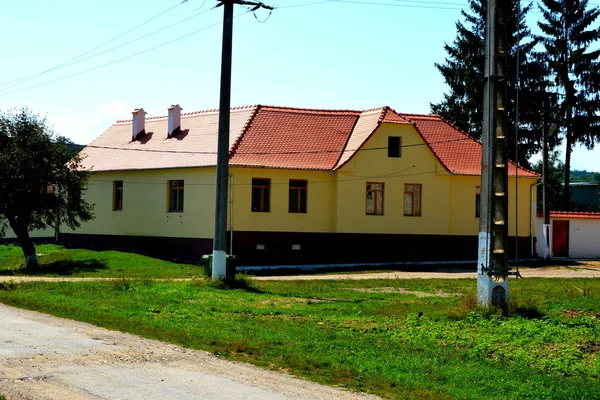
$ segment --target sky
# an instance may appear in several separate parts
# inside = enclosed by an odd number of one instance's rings
[[[143,107],[149,116],[166,115],[169,105],[179,104],[186,112],[218,108],[223,8],[214,8],[217,0],[104,0],[100,3],[75,0],[30,1],[5,3],[0,18],[0,110],[26,107],[45,117],[56,133],[86,145],[118,119],[130,119],[132,109]],[[259,104],[280,106],[333,109],[367,109],[386,105],[404,113],[430,113],[430,103],[439,102],[447,88],[434,63],[442,63],[446,55],[442,47],[456,37],[455,24],[468,0],[355,0],[339,1],[317,0],[263,0],[265,4],[278,6],[272,13],[260,9],[254,14],[239,6],[235,7],[231,105],[236,106]],[[571,168],[600,172],[600,145],[593,151],[575,148]]]

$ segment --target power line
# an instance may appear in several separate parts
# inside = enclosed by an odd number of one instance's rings
[[[222,24],[220,20],[219,22],[209,25],[200,29],[153,47],[144,50],[112,61],[107,63],[65,76],[38,84],[8,92],[0,93],[0,96],[3,96],[24,91],[53,83],[67,79],[117,63],[137,56],[165,46],[188,37]],[[235,18],[250,12],[250,9],[233,17]]]
[[[235,155],[293,155],[316,154],[341,153],[362,151],[387,150],[387,146],[383,147],[377,147],[339,150],[335,149],[329,150],[299,151],[265,152],[236,152]],[[93,148],[113,150],[135,151],[140,152],[186,154],[211,155],[217,154],[217,151],[202,151],[170,150],[148,149],[129,147],[116,147],[92,145],[90,144],[85,147]],[[440,141],[419,143],[403,145],[399,146],[402,148],[414,147],[437,144],[467,141],[472,141],[474,139],[465,137],[466,138],[455,139],[451,139]]]
[[[412,167],[389,174],[379,176],[359,177],[347,179],[329,180],[308,180],[309,184],[329,183],[333,183],[337,182],[340,183],[358,181],[363,181],[366,179],[388,179],[406,177],[434,174],[438,172],[437,170],[405,174],[401,173],[409,169],[416,168],[413,165]],[[158,185],[165,186],[166,182],[135,181],[121,180],[123,183],[145,185]],[[212,187],[216,186],[216,183],[185,183],[183,187],[196,186],[200,186],[204,187],[207,186]],[[97,182],[108,183],[112,183],[116,180],[90,179],[88,182],[92,184]],[[290,182],[271,182],[271,186],[288,185]],[[233,186],[252,186],[252,183],[234,183]],[[328,172],[324,170],[321,172]]]
[[[450,10],[460,10],[464,7],[445,7],[434,5],[422,5],[406,4],[388,3],[376,2],[360,0],[336,0],[333,2],[338,3],[354,4],[363,5],[372,5],[383,6],[398,7],[413,8],[436,9],[445,10],[443,9]]]
[[[152,21],[167,13],[183,4],[189,0],[184,0],[179,3],[134,27],[110,39],[95,47],[72,58],[64,62],[46,70],[35,74],[13,80],[0,83],[0,87],[1,86],[19,81],[17,84],[23,83],[30,80],[34,78],[63,67],[84,56],[118,39]]]
[[[217,7],[213,7],[208,9],[177,22],[154,31],[142,36],[98,53],[92,54],[84,58],[80,58],[83,54],[73,59],[50,69],[35,75],[33,75],[28,79],[20,81],[0,90],[0,94],[5,91],[11,88],[22,84],[36,77],[47,73],[48,72],[58,70],[90,59],[110,52],[136,42],[158,33],[171,28],[184,22],[197,17],[207,12],[212,10]],[[97,49],[99,46],[94,49]],[[87,54],[90,52],[84,53]]]

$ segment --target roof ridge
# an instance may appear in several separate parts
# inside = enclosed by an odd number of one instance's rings
[[[228,152],[228,157],[231,158],[234,156],[236,151],[252,123],[260,110],[263,106],[259,104],[254,106],[255,108],[253,112],[250,115],[242,128],[241,132],[231,147]]]
[[[385,106],[380,108],[381,112],[379,117],[373,130],[369,133],[358,147],[352,151],[350,157],[341,164],[338,163],[347,150],[347,146],[361,117],[365,114],[365,112],[361,113],[356,120],[348,136],[348,138],[340,154],[340,156],[333,168],[334,171],[341,168],[349,162],[363,146],[373,135],[381,125],[383,120],[383,116],[385,113]],[[366,113],[370,112],[378,110],[379,109],[374,109]]]
[[[187,117],[197,115],[213,113],[217,113],[221,110],[217,109],[207,109],[203,110],[193,111],[181,114],[182,117]],[[258,105],[251,105],[247,106],[241,106],[231,107],[229,112],[236,111],[247,110],[255,107]],[[169,115],[159,115],[157,116],[147,117],[145,121],[154,120],[167,119]],[[133,119],[125,119],[121,120],[117,120],[114,124],[123,123],[132,123]]]
[[[389,106],[385,106],[386,112],[391,112],[393,113],[400,118],[410,124],[415,125],[414,122],[410,121],[411,120],[405,117],[400,113],[399,113],[393,108]],[[387,117],[387,114],[386,115]],[[384,118],[385,120],[385,117]]]
[[[295,112],[313,112],[326,113],[339,114],[344,113],[359,114],[363,111],[358,110],[346,109],[328,109],[308,108],[294,107],[278,106],[264,105],[260,105],[262,109],[267,109],[275,111],[280,110],[280,111]]]

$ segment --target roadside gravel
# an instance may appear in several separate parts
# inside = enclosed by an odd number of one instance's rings
[[[163,399],[189,400],[194,399],[248,399],[252,400],[317,399],[334,400],[375,399],[379,397],[350,392],[298,379],[288,375],[260,369],[251,365],[223,360],[206,352],[187,349],[121,332],[111,331],[88,324],[59,318],[36,312],[0,305],[0,392],[10,400],[59,400],[122,399],[132,400]]]

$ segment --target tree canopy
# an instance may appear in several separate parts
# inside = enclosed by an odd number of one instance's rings
[[[34,246],[29,235],[30,230],[59,227],[62,223],[75,230],[83,222],[93,219],[93,206],[83,199],[82,192],[86,189],[89,172],[80,168],[81,158],[71,152],[73,143],[63,137],[57,137],[44,119],[24,108],[0,113],[0,192],[0,237],[4,236],[8,225],[12,228],[23,250],[27,267],[37,267],[37,259]]]
[[[558,100],[560,110],[557,120],[565,139],[565,151],[563,201],[563,209],[569,209],[570,195],[569,191],[571,156],[574,144],[581,144],[591,149],[600,138],[600,61],[600,50],[597,45],[600,40],[600,29],[591,27],[600,15],[598,7],[588,8],[588,0],[543,0],[539,8],[542,13],[542,19],[538,24],[543,34],[538,37],[545,50],[541,55],[548,66],[550,87]]]
[[[542,104],[544,100],[541,95],[547,88],[545,65],[534,50],[537,41],[525,24],[525,17],[531,8],[531,4],[520,9],[520,1],[510,0],[508,6],[510,11],[507,20],[507,68],[505,74],[507,91],[506,114],[507,149],[509,158],[518,161],[521,165],[529,166],[529,158],[541,149]],[[487,0],[469,0],[469,11],[462,10],[463,21],[456,22],[457,36],[453,42],[444,46],[447,56],[444,62],[435,64],[448,86],[448,92],[444,93],[442,101],[436,104],[431,103],[431,111],[448,119],[477,139],[481,138],[483,121],[485,45],[485,27],[487,8]],[[514,154],[517,137],[519,142],[518,154]],[[517,90],[519,90],[519,102],[517,105]]]

